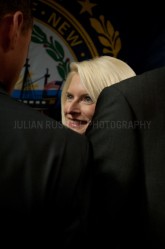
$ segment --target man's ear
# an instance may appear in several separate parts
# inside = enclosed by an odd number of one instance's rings
[[[1,28],[1,44],[4,50],[7,51],[11,49],[14,49],[15,46],[18,38],[21,33],[22,29],[23,21],[23,16],[22,12],[18,11],[13,14],[9,14],[3,17],[3,21],[2,19],[0,30]]]

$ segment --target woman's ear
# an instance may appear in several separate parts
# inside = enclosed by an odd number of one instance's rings
[[[9,51],[10,49],[14,49],[15,46],[17,42],[17,40],[21,34],[22,30],[23,20],[23,16],[22,12],[18,11],[13,14],[9,14],[3,17],[3,18],[0,25],[0,29],[1,39],[0,38],[1,45],[4,50],[5,51]]]

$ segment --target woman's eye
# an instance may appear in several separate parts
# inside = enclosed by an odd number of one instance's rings
[[[66,95],[66,100],[72,100],[73,99],[73,95],[68,93]]]
[[[93,103],[93,101],[90,96],[86,95],[88,96],[84,96],[83,100],[85,100],[83,101],[89,104]]]

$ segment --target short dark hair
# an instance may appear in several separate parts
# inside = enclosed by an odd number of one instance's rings
[[[15,13],[17,11],[21,11],[23,13],[24,21],[24,30],[29,28],[33,24],[32,9],[32,0],[0,0],[0,19],[6,14],[11,13]]]

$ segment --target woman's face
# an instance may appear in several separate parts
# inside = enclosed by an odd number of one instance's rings
[[[93,116],[95,109],[95,103],[94,103],[84,87],[81,82],[78,74],[75,74],[72,79],[66,93],[66,97],[64,105],[64,109],[65,125],[71,129],[81,134],[85,133],[86,130]]]

